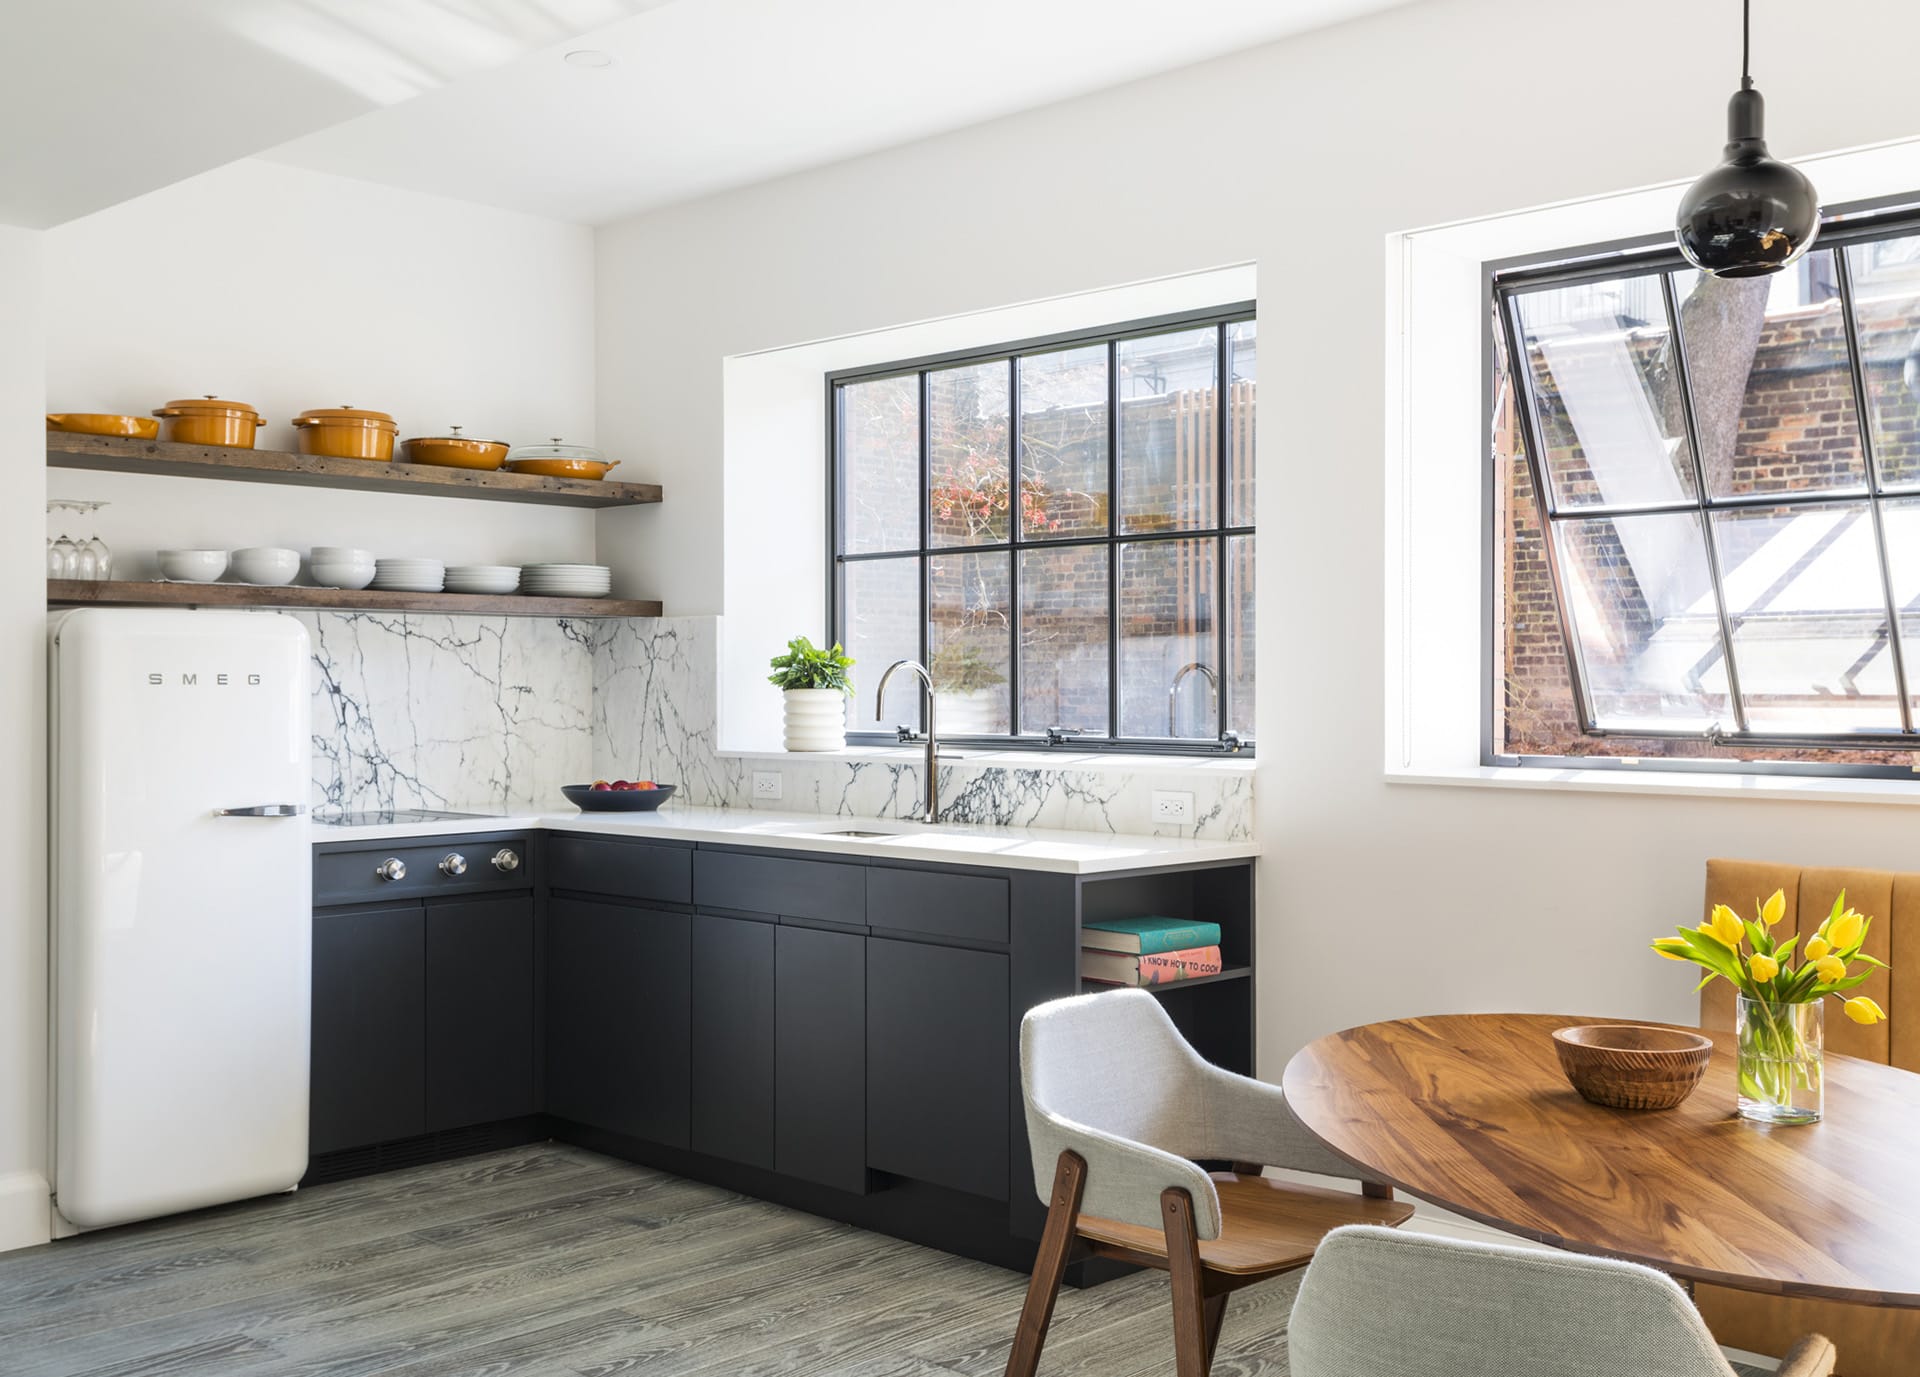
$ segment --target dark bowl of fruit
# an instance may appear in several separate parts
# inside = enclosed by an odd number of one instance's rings
[[[584,811],[654,811],[676,792],[676,786],[644,780],[636,782],[624,780],[611,781],[601,780],[589,785],[562,786],[562,791],[568,800]]]

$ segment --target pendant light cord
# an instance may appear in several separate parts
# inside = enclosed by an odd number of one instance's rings
[[[1750,74],[1750,46],[1751,0],[1742,0],[1743,5],[1742,24],[1742,67],[1741,90],[1752,90],[1753,84]]]

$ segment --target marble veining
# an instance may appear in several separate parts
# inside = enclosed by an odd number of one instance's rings
[[[854,818],[911,820],[923,811],[919,761],[855,761],[817,758],[798,753],[758,762],[718,752],[718,626],[708,617],[598,623],[593,634],[593,773],[598,777],[643,777],[681,785],[686,802],[707,806],[753,808],[752,769],[779,769],[784,797],[764,807]],[[963,758],[940,767],[944,816],[953,821],[1244,841],[1253,835],[1253,782],[1250,772],[1087,768],[967,763]],[[1157,824],[1150,816],[1154,789],[1175,789],[1195,794],[1195,820],[1189,824]]]
[[[348,810],[419,807],[550,806],[563,783],[577,782],[591,770],[592,654],[588,624],[546,619],[386,613],[300,612],[312,642],[313,803]]]
[[[715,617],[567,620],[383,613],[301,612],[313,643],[313,803],[351,811],[416,807],[543,809],[556,805],[560,785],[598,778],[646,778],[677,784],[689,805],[752,809],[751,778],[754,768],[779,770],[784,796],[766,808],[858,819],[913,819],[923,809],[920,760],[850,760],[794,754],[768,761],[725,755],[718,746],[719,635]],[[944,814],[950,821],[1238,841],[1253,834],[1253,779],[1248,772],[1034,764],[970,763],[963,757],[940,766]],[[1156,824],[1149,805],[1155,788],[1194,793],[1196,819],[1190,824]]]

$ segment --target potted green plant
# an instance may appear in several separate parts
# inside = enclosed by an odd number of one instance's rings
[[[845,748],[846,699],[854,691],[847,672],[855,663],[837,642],[830,649],[817,647],[805,635],[790,639],[786,653],[772,658],[769,681],[782,690],[784,703],[784,744],[787,751],[831,751]]]
[[[1003,729],[1001,705],[993,689],[1006,682],[1006,676],[967,641],[955,639],[949,640],[934,653],[929,667],[938,703],[939,719],[944,733],[954,736],[988,735]]]

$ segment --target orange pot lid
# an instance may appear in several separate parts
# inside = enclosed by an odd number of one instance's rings
[[[261,418],[257,410],[248,404],[220,399],[211,393],[199,398],[172,400],[154,412],[155,416],[201,415],[237,415],[244,419],[249,417],[258,422]]]
[[[291,422],[296,426],[330,425],[385,430],[391,432],[397,431],[397,425],[389,413],[342,406],[335,408],[315,408],[304,411]]]
[[[488,446],[505,446],[507,442],[483,439],[462,434],[462,426],[450,426],[448,434],[444,435],[411,437],[406,443],[412,444],[425,443],[429,444],[442,443]]]

